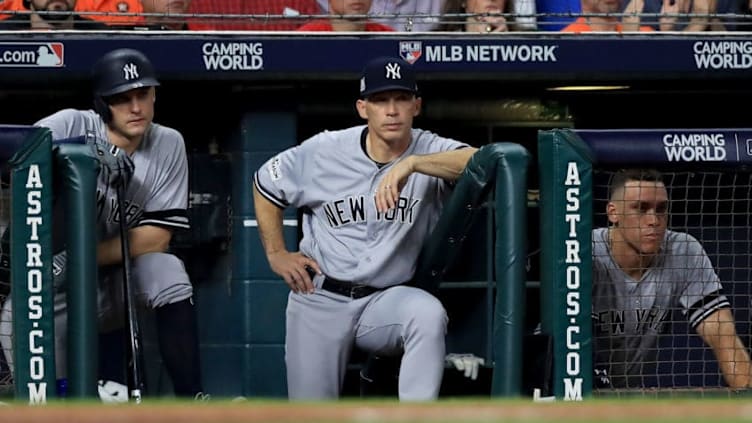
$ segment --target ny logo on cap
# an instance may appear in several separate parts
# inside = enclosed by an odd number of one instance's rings
[[[386,73],[386,78],[389,79],[396,80],[401,79],[401,75],[400,73],[401,69],[399,64],[397,63],[387,63],[385,67]]]
[[[124,79],[127,80],[135,79],[139,78],[138,69],[136,65],[132,63],[127,63],[123,68],[124,75]]]

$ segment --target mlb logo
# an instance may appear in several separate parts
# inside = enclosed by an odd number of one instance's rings
[[[64,64],[64,47],[63,43],[57,42],[53,42],[51,43],[45,43],[38,46],[37,50],[36,65],[43,67],[62,67]]]
[[[405,61],[412,65],[421,57],[422,53],[422,41],[401,41],[399,45],[400,55]]]

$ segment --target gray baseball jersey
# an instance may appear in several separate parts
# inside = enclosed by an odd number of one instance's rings
[[[729,302],[721,292],[722,286],[710,260],[700,243],[689,234],[668,230],[659,252],[651,266],[638,282],[621,270],[610,253],[608,228],[597,228],[592,232],[593,254],[593,275],[592,316],[594,323],[594,347],[596,378],[608,376],[611,386],[617,388],[642,386],[642,374],[648,374],[647,368],[656,364],[658,336],[665,330],[673,311],[681,312],[693,328],[718,309],[731,306]]]
[[[145,133],[144,138],[138,148],[131,156],[135,169],[126,194],[126,214],[129,227],[148,224],[177,229],[189,227],[187,212],[188,188],[188,172],[186,155],[183,137],[179,132],[171,128],[152,123]],[[93,133],[99,142],[109,145],[106,126],[100,116],[91,110],[64,109],[41,120],[34,125],[50,128],[54,139],[71,138]],[[103,172],[97,186],[98,235],[104,240],[119,235],[119,216],[116,196],[106,179],[107,174]]]
[[[186,154],[182,135],[176,130],[152,123],[147,130],[139,147],[131,156],[134,166],[134,172],[127,189],[125,203],[128,227],[143,225],[155,225],[171,229],[188,228],[187,208],[188,192],[188,174]],[[135,293],[140,301],[152,308],[179,302],[191,297],[193,293],[190,280],[180,259],[170,253],[147,253],[134,258],[132,262]],[[72,138],[91,134],[106,148],[112,147],[108,141],[106,125],[99,115],[90,110],[64,109],[39,121],[34,125],[50,128],[54,139]],[[99,269],[98,304],[99,329],[105,331],[122,326],[124,314],[122,272],[118,265]],[[99,175],[97,187],[97,227],[99,239],[103,240],[120,235],[117,193],[108,179],[109,173],[104,169]],[[58,379],[66,376],[67,315],[64,291],[55,294],[55,356]],[[0,335],[11,332],[12,322],[0,322]],[[12,303],[9,298],[3,306],[2,312],[11,315]]]
[[[324,277],[318,274],[313,281],[315,289],[313,294],[290,293],[286,313],[286,359],[288,394],[291,399],[330,399],[338,397],[352,345],[383,355],[403,354],[399,380],[399,398],[405,400],[428,400],[437,398],[443,373],[447,316],[442,304],[427,291],[407,286],[391,286],[407,281],[413,276],[416,259],[425,237],[436,223],[448,183],[438,178],[416,173],[409,177],[395,208],[383,213],[377,212],[374,194],[382,177],[394,165],[375,163],[365,151],[366,126],[359,126],[339,131],[325,131],[272,158],[257,171],[253,180],[259,193],[279,207],[293,206],[305,209],[300,251],[315,260],[328,277],[379,287],[392,287],[362,298],[354,299],[321,289]],[[428,154],[463,148],[466,144],[413,128],[411,143],[402,156]]]
[[[415,262],[425,236],[433,227],[439,216],[447,183],[441,179],[417,173],[411,175],[401,192],[397,207],[385,213],[377,213],[374,193],[383,175],[391,169],[391,163],[381,167],[364,152],[366,126],[358,126],[343,130],[322,132],[305,141],[300,145],[282,152],[271,159],[256,172],[254,182],[259,193],[279,207],[293,206],[307,209],[303,216],[303,237],[299,250],[316,261],[325,275],[338,279],[378,287],[391,286],[411,279],[415,269]],[[427,154],[453,150],[469,146],[467,144],[418,129],[412,129],[412,142],[402,156]]]

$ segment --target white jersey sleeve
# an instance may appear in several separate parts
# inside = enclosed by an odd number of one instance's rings
[[[667,260],[674,259],[669,262],[669,266],[684,266],[686,270],[686,284],[680,293],[678,299],[683,312],[687,316],[692,328],[696,326],[712,313],[721,308],[730,307],[730,303],[722,292],[722,285],[707,254],[699,241],[689,234],[670,231],[667,238],[667,247],[671,252],[671,256]]]
[[[100,116],[91,110],[63,109],[36,122],[34,126],[46,127],[51,130],[53,140],[72,138],[82,136],[88,133],[102,140],[107,140],[106,127]]]
[[[303,198],[302,194],[311,184],[312,178],[305,175],[314,175],[310,168],[318,162],[315,149],[319,143],[328,138],[329,133],[325,131],[306,140],[300,145],[287,149],[268,160],[254,175],[254,184],[259,193],[278,207],[283,208],[290,206],[298,207],[305,205],[301,203]],[[318,163],[322,166],[332,166],[332,163]]]

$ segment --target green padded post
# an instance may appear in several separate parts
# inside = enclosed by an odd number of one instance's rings
[[[55,387],[56,373],[54,357],[54,339],[53,294],[51,266],[52,256],[52,176],[51,136],[49,130],[40,128],[27,134],[25,144],[10,158],[12,201],[10,230],[11,282],[12,286],[15,376],[15,395],[18,400],[27,400],[31,404],[40,404],[56,396]]]
[[[495,184],[496,240],[494,255],[496,274],[491,282],[497,290],[493,315],[493,331],[489,341],[491,350],[488,365],[494,365],[492,394],[498,396],[517,396],[521,395],[522,337],[524,322],[524,298],[526,251],[526,208],[527,168],[530,155],[521,145],[510,143],[494,143],[482,147],[472,156],[446,204],[434,229],[424,243],[417,263],[414,284],[433,293],[438,292],[441,281],[460,251],[471,226],[477,222]]]
[[[527,171],[530,158],[529,152],[519,144],[500,143],[501,154],[496,166],[495,206],[496,228],[495,262],[496,272],[496,303],[493,330],[494,353],[493,358],[496,365],[492,381],[492,394],[506,396],[522,395],[522,344],[525,316],[525,289],[526,273],[525,269],[527,249]]]
[[[554,395],[565,400],[580,400],[592,392],[591,300],[592,278],[592,250],[591,241],[592,219],[592,154],[586,144],[569,130],[539,131],[538,145],[540,181],[541,259],[541,294],[542,330],[552,336],[554,353],[553,386]]]
[[[98,351],[97,346],[98,321],[97,316],[97,263],[96,259],[97,235],[93,227],[96,221],[96,191],[99,162],[91,146],[86,144],[60,144],[55,147],[55,158],[58,170],[57,177],[62,178],[62,197],[65,201],[67,262],[66,269],[68,321],[67,352],[68,384],[68,396],[74,398],[97,398]]]

